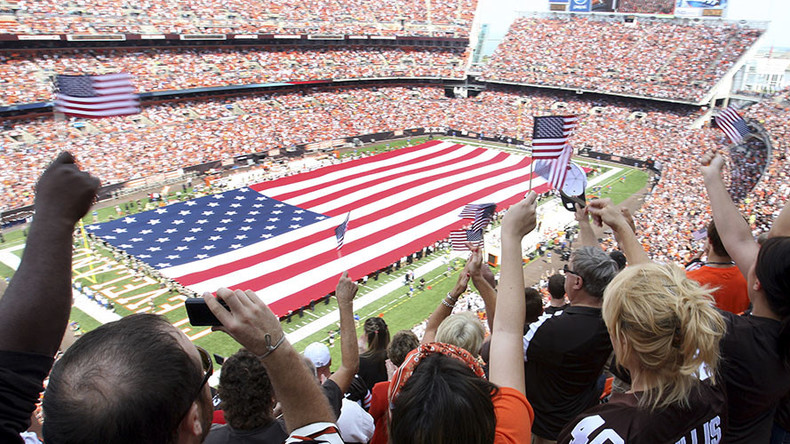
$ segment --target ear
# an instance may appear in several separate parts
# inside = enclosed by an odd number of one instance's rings
[[[754,290],[758,292],[762,291],[762,287],[760,281],[755,276],[754,282],[752,287],[753,289]]]
[[[571,276],[575,279],[573,283],[572,288],[576,290],[581,290],[583,286],[583,278],[574,274],[574,275]]]
[[[191,405],[190,409],[183,419],[179,426],[179,430],[178,443],[197,443],[201,442],[203,434],[203,427],[201,420],[200,408],[196,400]]]

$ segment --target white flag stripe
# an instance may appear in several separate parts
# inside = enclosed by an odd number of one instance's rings
[[[438,152],[455,144],[447,142],[443,142],[434,146],[393,158],[364,164],[332,172],[320,177],[282,186],[269,188],[265,187],[261,188],[259,192],[272,197],[298,191],[348,177],[357,174],[383,167],[388,167],[394,164],[412,160],[429,154]]]
[[[66,114],[82,115],[85,116],[101,117],[130,114],[135,114],[140,112],[140,108],[136,107],[128,107],[118,108],[114,107],[110,108],[104,107],[103,110],[97,111],[88,111],[83,109],[63,107],[57,111]]]
[[[163,269],[162,273],[169,277],[176,277],[207,270],[232,261],[240,257],[246,257],[270,250],[275,247],[295,241],[338,225],[343,219],[342,215],[289,232],[242,249],[180,266]],[[530,173],[529,166],[518,170],[454,189],[448,193],[427,200],[418,207],[412,207],[377,220],[377,224],[367,224],[354,227],[346,233],[346,244],[363,237],[377,233],[382,227],[393,226],[412,219],[416,213],[425,212],[424,207],[432,208],[440,206],[448,201],[473,193],[478,190],[512,178],[524,177],[526,182]],[[523,160],[522,156],[509,156],[503,164],[468,172],[464,175],[444,177],[427,184],[398,193],[359,208],[354,208],[355,220],[360,220],[369,215],[386,210],[396,204],[437,188],[449,187],[464,180],[483,176],[512,166]],[[243,282],[246,276],[258,276],[277,270],[288,264],[297,263],[315,255],[316,250],[325,251],[336,246],[334,239],[326,238],[324,247],[319,248],[315,245],[293,251],[284,256],[277,257],[269,267],[265,267],[264,263],[226,275],[217,279],[236,282]],[[455,216],[452,222],[458,222],[457,215],[463,205],[450,211]],[[219,280],[210,282],[209,287],[216,286]],[[340,200],[345,197],[339,192]],[[390,185],[387,189],[395,188]]]
[[[77,97],[60,94],[55,102],[56,104],[63,103],[67,104],[72,103],[76,106],[89,106],[95,104],[102,104],[109,101],[113,103],[126,102],[140,103],[135,94],[123,94],[116,96],[86,97]]]

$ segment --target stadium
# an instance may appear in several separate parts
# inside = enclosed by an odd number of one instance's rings
[[[537,11],[519,12],[493,51],[483,51],[487,30],[482,11],[493,6],[481,0],[405,0],[387,3],[366,0],[146,2],[0,0],[0,188],[0,273],[8,283],[19,269],[34,217],[36,182],[59,152],[71,151],[80,168],[101,179],[97,201],[74,229],[69,341],[137,312],[161,315],[196,345],[221,358],[234,355],[240,344],[225,333],[191,324],[183,302],[222,287],[255,291],[278,319],[289,342],[300,352],[315,341],[328,346],[333,370],[342,369],[341,308],[333,293],[344,270],[360,289],[352,307],[357,337],[366,335],[367,318],[382,318],[391,333],[412,329],[421,340],[444,302],[450,313],[472,312],[488,338],[492,328],[487,297],[470,284],[459,305],[445,303],[466,270],[469,251],[452,242],[450,233],[468,229],[473,220],[458,216],[468,204],[495,203],[480,243],[486,263],[499,284],[505,255],[503,216],[531,190],[538,194],[537,226],[520,244],[524,283],[540,292],[544,308],[550,307],[549,278],[567,268],[574,250],[582,244],[578,215],[564,209],[553,178],[537,172],[537,116],[576,116],[579,120],[569,138],[574,163],[583,174],[582,200],[609,199],[632,212],[636,239],[651,260],[685,267],[704,255],[713,207],[698,165],[707,152],[719,152],[727,164],[722,175],[727,190],[754,238],[769,232],[790,196],[787,119],[790,115],[790,92],[785,89],[759,94],[738,90],[750,62],[765,45],[769,22],[728,18],[727,2],[550,0]],[[137,102],[133,112],[100,114],[59,109],[65,76],[100,76],[129,73]],[[595,244],[608,253],[619,249],[614,229],[606,225],[594,228]],[[743,118],[738,141],[729,134],[719,118],[732,108]],[[765,421],[787,431],[787,401]],[[218,386],[223,359],[219,359],[208,385]]]

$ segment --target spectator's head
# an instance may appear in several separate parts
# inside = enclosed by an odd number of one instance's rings
[[[401,330],[395,334],[387,348],[387,356],[394,366],[400,366],[408,354],[419,346],[419,340],[415,334],[410,330]]]
[[[771,310],[782,319],[779,339],[780,353],[784,360],[786,365],[790,367],[790,237],[774,237],[769,239],[761,246],[755,265],[748,274],[748,282],[751,299],[755,291],[764,294],[767,303]]]
[[[267,425],[273,421],[274,392],[266,370],[258,357],[245,349],[241,349],[237,353],[226,359],[222,368],[218,390],[224,417],[228,424],[237,430],[252,430]]]
[[[385,355],[387,346],[390,340],[390,336],[387,325],[383,318],[379,317],[370,317],[364,323],[364,333],[367,343],[367,349],[366,354],[380,354]]]
[[[618,270],[621,270],[625,268],[627,264],[627,259],[625,254],[618,250],[614,250],[609,253],[610,258],[617,264]]]
[[[713,220],[711,220],[707,227],[707,239],[710,251],[723,258],[729,258],[730,256],[723,244],[723,243],[719,235]]]
[[[471,354],[450,344],[431,343],[421,345],[414,353],[410,354],[393,377],[389,394],[391,413],[389,424],[389,435],[391,443],[436,444],[445,444],[462,442],[493,443],[495,432],[496,420],[491,397],[496,393],[497,387],[485,380],[483,370]]]
[[[443,321],[439,326],[436,335],[436,341],[449,344],[455,345],[468,351],[475,356],[479,355],[481,345],[485,337],[485,331],[480,321],[476,315],[470,312],[461,312],[450,316]]]
[[[543,313],[543,297],[539,291],[531,287],[527,287],[525,290],[525,325],[536,321]]]
[[[43,435],[48,442],[172,443],[179,442],[200,442],[209,431],[213,411],[207,379],[211,372],[211,358],[205,350],[196,348],[182,332],[171,325],[165,318],[148,314],[136,314],[102,326],[82,336],[54,366],[43,405],[47,419]]]
[[[324,344],[316,342],[313,342],[306,347],[303,354],[312,364],[319,376],[324,375],[329,376],[329,370],[331,363],[331,355],[328,347]]]
[[[688,396],[699,381],[698,373],[701,365],[705,364],[712,374],[716,370],[719,358],[719,342],[725,330],[725,325],[722,318],[713,306],[712,292],[686,277],[682,269],[674,265],[650,263],[629,266],[615,277],[606,289],[602,311],[619,363],[630,371],[633,379],[640,379],[645,387],[645,395],[639,400],[641,407],[660,408],[673,404],[688,405]]]
[[[550,276],[548,282],[548,290],[552,299],[561,300],[565,298],[565,283],[566,277],[560,274],[555,274]]]
[[[581,297],[588,296],[600,300],[607,285],[618,272],[617,263],[598,247],[581,247],[574,252],[565,268],[566,274],[565,290],[572,304]]]

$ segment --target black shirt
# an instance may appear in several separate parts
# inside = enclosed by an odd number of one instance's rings
[[[344,394],[336,383],[330,379],[327,379],[322,385],[324,393],[328,400],[332,410],[335,415],[335,420],[332,422],[336,422],[340,415]]]
[[[209,433],[202,444],[282,444],[288,437],[283,419],[278,419],[265,426],[251,430],[242,430],[236,429],[227,424],[213,424]]]
[[[569,307],[570,307],[570,303],[567,303],[563,305],[558,307],[553,306],[549,306],[544,309],[544,314],[550,314],[552,315],[559,311],[563,311]]]
[[[365,353],[360,356],[360,361],[358,374],[367,386],[366,388],[370,391],[376,383],[388,380],[388,378],[385,361],[386,361],[386,353]]]
[[[729,421],[722,443],[769,443],[774,414],[779,401],[790,392],[790,371],[783,366],[779,351],[778,340],[781,322],[767,318],[751,316],[738,316],[728,312],[720,311],[727,324],[727,331],[721,342],[722,357],[720,367],[720,372],[726,385],[729,408]]]
[[[544,315],[531,325],[525,337],[525,359],[526,395],[535,412],[535,419],[532,429],[533,434],[546,439],[554,440],[565,425],[579,414],[597,403],[600,393],[596,383],[612,350],[608,332],[601,316],[601,308],[571,306],[553,315]]]
[[[53,363],[53,358],[37,354],[18,352],[0,351],[0,443],[23,443],[20,433],[26,431],[30,424],[30,418],[43,387],[43,381],[47,375]]]
[[[558,444],[566,444],[571,442],[575,444],[600,443],[680,443],[693,444],[716,443],[720,441],[726,422],[727,405],[722,385],[713,386],[703,381],[690,395],[689,407],[683,407],[676,404],[654,411],[638,407],[638,397],[642,393],[632,394],[614,393],[608,403],[596,406],[584,412],[569,423],[559,435]]]

